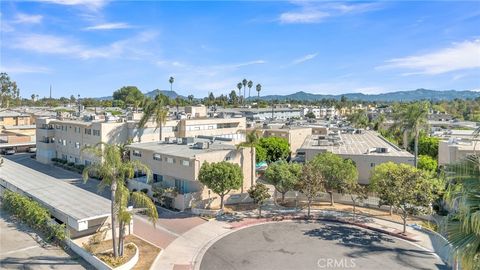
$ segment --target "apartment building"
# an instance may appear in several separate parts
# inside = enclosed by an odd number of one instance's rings
[[[480,154],[480,140],[476,140],[461,138],[449,138],[451,139],[443,140],[439,141],[438,156],[438,165],[441,166],[449,165],[458,162],[467,157],[476,154]]]
[[[25,150],[30,147],[35,147],[35,126],[31,124],[31,119],[29,114],[24,113],[11,110],[4,110],[0,112],[0,149],[6,149]]]
[[[31,124],[30,119],[30,115],[14,111],[8,110],[4,110],[6,111],[0,111],[0,126],[14,126],[29,125]]]
[[[156,142],[160,141],[160,131],[154,122],[148,122],[145,128],[138,128],[138,121],[126,121],[112,117],[96,119],[97,115],[93,119],[83,120],[63,120],[47,118],[38,118],[36,124],[37,158],[40,162],[47,163],[51,162],[51,158],[58,158],[65,159],[71,162],[82,164],[86,164],[92,161],[93,157],[89,157],[85,153],[81,153],[81,149],[86,146],[94,145],[101,142],[117,144],[126,143],[129,139],[135,142]],[[210,136],[227,140],[232,144],[243,142],[245,139],[245,130],[246,122],[245,118],[217,118],[205,119],[194,119],[168,120],[162,127],[162,140],[174,137],[181,137]]]
[[[312,135],[312,128],[308,127],[284,127],[280,128],[262,129],[261,131],[263,137],[277,137],[286,139],[290,145],[290,148],[292,155],[295,155],[297,151],[303,144],[306,138]]]
[[[297,151],[296,161],[308,161],[313,159],[316,155],[327,151],[341,156],[346,159],[350,159],[355,162],[359,175],[359,183],[364,184],[368,184],[371,175],[371,171],[378,165],[389,161],[397,163],[414,164],[414,156],[406,151],[389,142],[379,134],[373,131],[355,130],[352,129],[329,133],[328,135],[314,135],[308,136],[303,144]]]
[[[244,193],[255,183],[255,161],[250,158],[255,156],[254,149],[246,148],[237,148],[233,145],[217,141],[213,141],[195,138],[182,138],[166,142],[156,142],[136,143],[129,146],[131,156],[131,160],[137,160],[149,166],[153,174],[153,179],[151,183],[147,183],[145,176],[134,179],[129,183],[129,188],[140,190],[146,188],[150,196],[154,195],[151,187],[157,185],[161,187],[174,187],[177,194],[170,195],[165,203],[169,206],[183,211],[188,208],[192,208],[192,203],[198,207],[209,205],[213,207],[218,206],[220,201],[217,195],[203,186],[198,180],[199,172],[203,163],[207,161],[211,163],[225,161],[231,162],[239,165],[242,169],[244,177],[242,188],[238,190],[231,191],[229,196],[226,199],[226,203],[233,202],[238,202],[246,197]]]
[[[256,109],[250,108],[252,109],[240,109],[239,111],[249,120],[265,120],[270,119],[285,120],[295,118],[299,118],[303,116],[303,109],[285,108],[264,108]]]
[[[335,107],[323,107],[319,108],[311,108],[310,107],[309,112],[312,112],[315,116],[315,118],[329,118],[327,119],[333,118],[339,115],[339,113],[336,109]]]

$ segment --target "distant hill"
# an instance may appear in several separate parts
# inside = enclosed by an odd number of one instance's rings
[[[265,100],[297,100],[304,101],[308,100],[335,99],[339,99],[343,96],[350,100],[367,101],[404,101],[427,100],[446,100],[475,98],[480,97],[480,92],[470,91],[465,91],[447,90],[443,91],[423,89],[416,89],[418,90],[389,92],[390,93],[373,94],[351,93],[335,95],[311,94],[302,91],[287,95],[273,95],[261,96],[260,99]]]

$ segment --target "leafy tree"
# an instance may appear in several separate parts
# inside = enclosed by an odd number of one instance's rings
[[[318,168],[321,172],[325,180],[325,189],[330,196],[330,200],[332,207],[334,204],[333,192],[336,191],[340,193],[345,193],[348,187],[357,183],[358,181],[358,172],[355,165],[352,160],[348,159],[344,159],[338,155],[329,152],[325,152],[317,155],[312,161]]]
[[[423,170],[431,172],[435,172],[437,169],[438,165],[437,160],[428,155],[420,155],[418,161],[418,168]]]
[[[418,145],[418,154],[421,155],[427,155],[435,159],[439,158],[438,157],[439,138],[437,138],[424,135],[426,134],[421,134],[419,138]]]
[[[137,109],[139,105],[144,98],[144,96],[142,92],[135,86],[124,86],[113,93],[113,99],[116,100],[120,100],[124,102],[124,104],[132,105],[135,109]]]
[[[345,191],[350,194],[350,197],[352,201],[353,209],[353,214],[355,218],[356,210],[356,206],[358,203],[368,199],[368,188],[369,187],[360,185],[361,184],[351,182],[346,188]]]
[[[120,146],[103,143],[99,144],[82,149],[82,153],[87,153],[96,157],[101,161],[86,166],[83,171],[83,178],[86,182],[92,175],[102,179],[99,185],[99,189],[110,187],[111,194],[110,198],[111,202],[111,223],[113,251],[114,257],[122,256],[123,252],[123,242],[125,226],[131,218],[131,213],[128,212],[127,204],[130,198],[132,199],[134,206],[145,208],[150,220],[154,225],[158,215],[156,208],[152,201],[142,192],[127,192],[125,184],[127,180],[133,178],[135,172],[140,171],[147,172],[147,177],[151,174],[150,169],[145,165],[138,161],[123,161]],[[119,227],[119,241],[117,244],[117,227]],[[119,221],[119,226],[116,225]]]
[[[449,214],[446,225],[447,237],[460,258],[462,269],[469,270],[478,270],[480,266],[480,171],[480,158],[477,154],[463,160],[456,164],[447,167],[449,187],[446,193],[447,201],[453,210]]]
[[[261,217],[261,208],[263,204],[266,200],[270,198],[269,190],[268,187],[263,184],[259,183],[250,188],[247,192],[254,202],[258,207],[259,213],[259,217]]]
[[[315,119],[316,117],[314,113],[310,111],[311,112],[309,112],[306,114],[305,115],[306,118]]]
[[[0,73],[0,87],[1,85],[0,94],[0,108],[8,108],[12,100],[19,98],[19,90],[15,81],[11,81],[10,78],[7,73]]]
[[[235,91],[233,90],[232,90],[229,95],[229,104],[233,105],[234,106],[238,104],[239,100],[239,99]]]
[[[360,110],[348,116],[347,120],[355,127],[358,128],[365,128],[367,127],[369,123],[369,119],[365,110]]]
[[[232,189],[237,189],[241,188],[243,178],[243,174],[241,169],[239,165],[231,163],[224,161],[216,163],[212,163],[204,162],[200,169],[198,180],[203,184],[220,196],[220,206],[223,211],[224,205],[224,196],[228,194]]]
[[[282,160],[269,164],[264,176],[267,182],[275,187],[275,190],[281,194],[282,203],[284,203],[285,194],[294,188],[298,180],[298,178],[301,172],[301,165],[297,163],[289,163],[283,160]],[[275,194],[274,200],[276,204],[277,199]]]
[[[259,162],[268,160],[267,159],[267,153],[265,149],[257,143],[258,144],[255,144],[256,161]]]
[[[258,143],[259,147],[260,147],[264,149],[266,153],[266,157],[265,161],[269,162],[270,163],[280,160],[285,160],[289,157],[290,153],[290,148],[289,144],[287,140],[283,138],[273,137],[269,137],[265,138],[261,138]]]
[[[163,126],[166,123],[168,115],[168,108],[166,107],[168,103],[168,97],[162,94],[158,94],[154,100],[147,99],[144,105],[143,115],[138,124],[139,128],[144,128],[151,117],[156,126],[155,131],[159,128],[159,141],[163,140],[162,132]]]
[[[380,200],[378,205],[391,205],[401,210],[401,217],[403,221],[403,233],[406,233],[406,223],[408,216],[425,212],[429,208],[440,188],[441,184],[438,179],[433,179],[430,174],[424,171],[417,169],[411,165],[388,162],[381,164],[374,169],[371,185],[372,189],[377,192]]]
[[[391,127],[400,129],[403,133],[404,137],[403,144],[405,148],[408,146],[408,136],[414,136],[414,161],[415,167],[417,167],[418,151],[418,143],[421,130],[425,130],[428,125],[428,120],[429,104],[426,102],[415,102],[417,103],[406,104],[402,104],[394,107],[394,125]]]
[[[322,173],[316,165],[311,162],[308,162],[303,166],[301,176],[299,180],[297,185],[297,189],[307,198],[307,209],[308,207],[307,217],[310,218],[310,214],[311,204],[313,200],[321,194],[324,190],[324,184],[325,180]]]

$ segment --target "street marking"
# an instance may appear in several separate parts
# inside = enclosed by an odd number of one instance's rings
[[[41,247],[38,245],[34,245],[36,246],[32,246],[24,248],[11,251],[2,253],[0,253],[1,256],[7,255],[19,252],[26,251],[32,249]]]

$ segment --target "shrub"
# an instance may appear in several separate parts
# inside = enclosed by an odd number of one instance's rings
[[[73,162],[68,162],[67,164],[68,166],[72,167],[76,164]]]
[[[142,189],[141,188],[141,192],[146,193],[144,194],[148,194],[148,189],[146,188]]]
[[[16,193],[6,190],[2,199],[2,207],[30,227],[44,234],[44,235],[49,242],[59,243],[65,240],[66,234],[65,225],[57,224],[51,221],[49,212],[38,203],[26,197]]]

